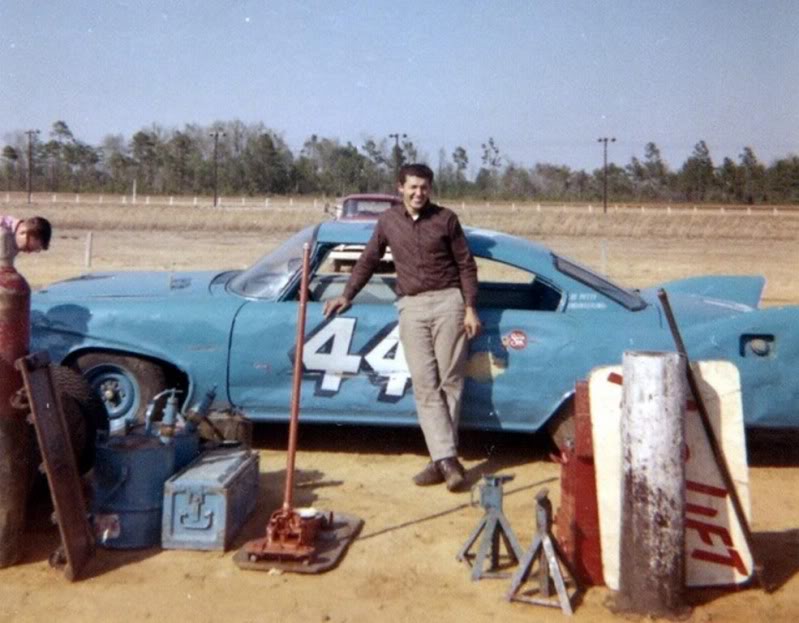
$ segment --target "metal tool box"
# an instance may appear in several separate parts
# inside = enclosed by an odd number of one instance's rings
[[[174,549],[225,550],[255,508],[258,495],[259,467],[258,455],[246,448],[239,446],[206,451],[185,468],[166,481],[164,488],[164,496],[162,530],[162,547]]]

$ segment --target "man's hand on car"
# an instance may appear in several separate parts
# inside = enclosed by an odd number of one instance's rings
[[[342,295],[325,302],[323,313],[326,318],[336,314],[342,313],[348,309],[351,305],[351,301]]]

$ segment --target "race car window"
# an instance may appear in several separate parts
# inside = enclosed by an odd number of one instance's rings
[[[302,265],[303,249],[304,242],[312,243],[316,229],[312,227],[301,231],[290,238],[276,249],[259,260],[252,266],[234,277],[228,284],[229,290],[242,296],[263,299],[275,299],[299,271]]]
[[[312,275],[309,285],[310,301],[323,302],[341,295],[348,280],[352,267],[362,251],[364,247],[356,245],[338,245],[325,250],[324,255]],[[376,272],[354,299],[354,304],[393,304],[396,299],[396,278],[393,262],[390,258],[390,251],[387,251]]]
[[[558,309],[562,296],[560,291],[548,282],[532,272],[491,259],[475,257],[478,268],[478,305],[484,308],[517,309],[535,311],[554,311]]]
[[[561,272],[599,292],[631,311],[637,311],[646,307],[646,303],[637,292],[624,289],[585,267],[559,256],[553,254],[554,266]]]

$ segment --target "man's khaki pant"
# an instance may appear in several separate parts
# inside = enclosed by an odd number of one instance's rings
[[[458,428],[467,351],[467,339],[463,327],[464,305],[460,289],[451,288],[402,297],[398,302],[400,338],[411,376],[418,417],[431,458],[435,461],[445,458],[457,456]]]

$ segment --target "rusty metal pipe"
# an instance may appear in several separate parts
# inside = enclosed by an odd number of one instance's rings
[[[294,477],[297,442],[303,359],[305,329],[307,309],[310,257],[310,244],[306,242],[303,246],[303,255],[298,312],[297,328],[290,413],[289,439],[283,509],[285,511],[292,509],[293,501]]]
[[[685,612],[685,469],[683,449],[685,442],[684,412],[687,389],[685,379],[685,359],[675,352],[638,352],[626,351],[623,356],[623,390],[621,428],[622,448],[622,504],[619,585],[616,607],[621,610],[645,615],[671,617]]]
[[[657,292],[678,352],[685,358],[687,379],[690,390],[694,398],[703,428],[724,484],[728,492],[745,541],[753,559],[753,572],[757,581],[764,590],[770,593],[771,587],[766,583],[763,572],[763,566],[757,556],[751,529],[726,460],[721,444],[714,434],[709,415],[699,388],[698,382],[691,367],[689,358],[665,290],[661,288]]]

